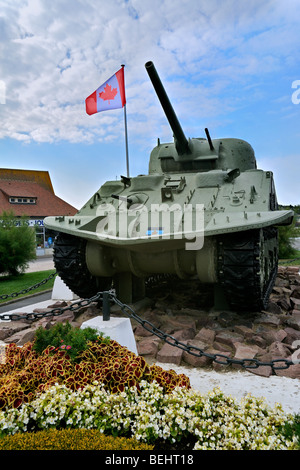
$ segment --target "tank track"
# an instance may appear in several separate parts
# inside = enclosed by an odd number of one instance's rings
[[[111,279],[99,278],[91,275],[86,265],[85,256],[86,241],[83,239],[62,233],[60,233],[55,237],[53,259],[58,274],[68,287],[77,295],[82,298],[90,298],[98,292],[110,289],[111,285]]]
[[[277,273],[278,263],[277,234],[277,228],[270,227],[265,229],[242,232],[228,235],[221,237],[218,241],[218,272],[219,282],[222,288],[230,308],[236,311],[260,311],[267,308],[270,294],[274,284]]]

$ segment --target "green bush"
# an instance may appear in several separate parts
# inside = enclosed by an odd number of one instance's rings
[[[59,350],[66,351],[72,360],[75,361],[79,354],[85,350],[88,346],[89,341],[109,343],[109,338],[104,338],[104,336],[95,329],[89,327],[82,329],[72,327],[69,322],[64,323],[56,323],[51,329],[45,329],[41,327],[37,329],[33,346],[33,350],[40,354],[49,346],[54,347],[53,352],[54,353]]]
[[[300,414],[296,414],[293,419],[292,421],[289,421],[284,424],[282,431],[283,434],[286,439],[291,440],[295,435],[298,443],[298,449],[300,449]]]
[[[290,226],[282,226],[278,227],[278,232],[279,254],[279,259],[288,259],[297,256],[297,251],[292,245],[292,238],[300,236],[300,228],[295,226],[296,220],[295,218],[293,222]]]
[[[122,437],[117,438],[110,436],[106,436],[98,430],[82,429],[65,429],[61,430],[51,429],[40,431],[33,433],[17,433],[17,434],[0,438],[0,450],[152,450],[154,446],[141,443],[133,439],[129,439]]]
[[[14,275],[23,273],[28,264],[28,262],[36,258],[35,245],[35,233],[33,229],[28,226],[27,219],[23,217],[18,220],[20,226],[16,226],[16,218],[12,212],[3,212],[0,216],[0,273],[7,273]]]

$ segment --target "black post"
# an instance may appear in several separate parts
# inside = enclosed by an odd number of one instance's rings
[[[110,305],[109,292],[105,292],[107,291],[103,292],[103,303],[102,307],[103,317],[103,321],[109,321],[110,319]]]

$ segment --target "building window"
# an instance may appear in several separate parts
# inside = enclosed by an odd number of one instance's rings
[[[37,198],[28,198],[14,197],[10,197],[9,200],[10,203],[15,204],[36,204]]]

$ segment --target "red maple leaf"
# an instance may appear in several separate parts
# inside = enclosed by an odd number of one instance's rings
[[[104,100],[109,100],[107,101],[114,100],[114,99],[118,92],[117,88],[111,88],[111,85],[107,84],[102,92],[99,93],[99,97]]]

